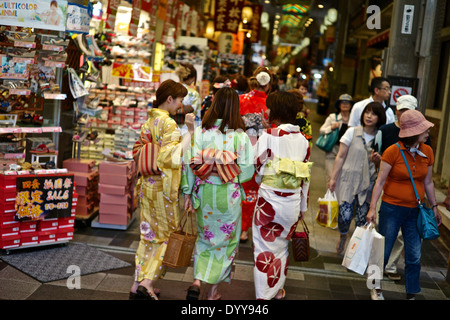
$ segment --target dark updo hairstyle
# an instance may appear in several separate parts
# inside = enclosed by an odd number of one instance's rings
[[[269,122],[272,123],[275,121],[279,121],[281,124],[286,123],[294,124],[295,123],[298,110],[298,101],[296,97],[293,93],[282,91],[278,91],[272,93],[267,96],[266,103],[268,109],[270,109]]]
[[[169,79],[162,82],[156,92],[156,100],[153,101],[153,108],[157,108],[166,101],[170,95],[173,99],[180,98],[178,97],[184,98],[188,93],[187,89],[180,83],[170,79]]]
[[[360,122],[362,126],[365,126],[364,121],[364,114],[368,111],[372,111],[378,116],[378,120],[376,126],[378,129],[383,125],[386,123],[386,113],[384,108],[382,104],[378,102],[372,102],[368,104],[367,104],[362,113],[361,112]]]

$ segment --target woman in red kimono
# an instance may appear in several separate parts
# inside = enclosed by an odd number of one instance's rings
[[[267,109],[266,102],[267,95],[270,91],[273,76],[271,71],[265,67],[258,67],[254,72],[252,78],[249,78],[249,84],[251,91],[240,96],[240,113],[246,125],[246,131],[249,136],[250,140],[254,146],[265,128],[263,123],[267,117],[266,113]],[[252,225],[253,214],[256,203],[259,185],[255,182],[255,175],[251,180],[242,184],[247,198],[242,203],[242,226],[241,241],[245,242],[248,238],[248,230]]]

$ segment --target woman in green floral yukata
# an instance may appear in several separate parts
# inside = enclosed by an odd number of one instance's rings
[[[198,236],[194,252],[194,283],[188,289],[187,300],[198,300],[202,281],[212,285],[207,298],[215,300],[222,298],[217,290],[218,284],[223,281],[229,282],[232,263],[237,253],[241,230],[241,216],[242,212],[241,203],[245,196],[241,183],[250,180],[254,172],[253,157],[253,149],[248,136],[245,132],[245,127],[239,112],[239,98],[234,89],[225,87],[217,92],[211,106],[206,113],[202,121],[202,127],[197,127],[194,133],[193,144],[191,150],[187,150],[184,155],[184,165],[182,172],[181,189],[185,196],[185,210],[196,209],[197,213]]]

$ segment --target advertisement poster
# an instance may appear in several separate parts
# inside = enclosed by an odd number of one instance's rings
[[[25,27],[31,27],[41,29],[61,31],[65,31],[66,16],[67,10],[67,0],[25,0],[21,1],[11,0],[2,0],[0,3],[0,25],[5,25]]]
[[[89,6],[83,6],[71,3],[69,3],[67,9],[67,17],[66,28],[67,32],[82,33],[88,34],[89,32],[90,24],[92,16],[92,10],[89,10]]]
[[[39,220],[64,217],[69,217],[71,216],[74,175],[40,176],[33,175],[27,176],[17,177],[16,188],[17,192],[16,199],[16,220]]]
[[[137,81],[152,82],[152,71],[151,67],[138,64],[127,64],[113,63],[112,74],[113,77],[118,77]]]

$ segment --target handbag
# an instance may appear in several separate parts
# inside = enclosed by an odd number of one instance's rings
[[[197,237],[197,235],[194,231],[193,219],[192,217],[193,213],[188,210],[185,210],[183,216],[180,221],[180,230],[172,232],[169,237],[165,254],[164,255],[162,264],[170,267],[175,268],[188,267],[190,264]],[[189,230],[189,221],[190,223],[190,233]],[[186,218],[183,224],[183,218]]]
[[[339,207],[337,199],[335,192],[332,192],[328,189],[324,197],[318,199],[319,208],[315,219],[318,224],[324,227],[328,227],[332,229],[336,229],[338,222]]]
[[[309,259],[310,252],[309,239],[309,231],[304,219],[299,220],[301,221],[303,228],[304,232],[294,232],[291,239],[292,241],[292,246],[293,254],[295,261],[308,261]]]
[[[420,200],[408,163],[404,154],[399,144],[396,143],[397,147],[399,148],[409,173],[410,177],[414,190],[418,203],[419,214],[417,220],[417,227],[420,237],[425,240],[432,240],[438,238],[439,234],[438,227],[433,210],[430,208],[425,206]]]
[[[133,147],[133,158],[137,165],[137,170],[142,176],[149,175],[160,175],[161,172],[157,165],[157,159],[160,148],[159,145],[152,142],[152,137],[151,133],[141,133],[140,137],[135,143]]]
[[[316,146],[322,150],[326,152],[330,152],[333,148],[336,143],[337,143],[339,136],[339,128],[337,128],[333,130],[328,134],[321,134],[317,140],[316,141]],[[336,115],[336,121],[337,119],[337,113]]]

